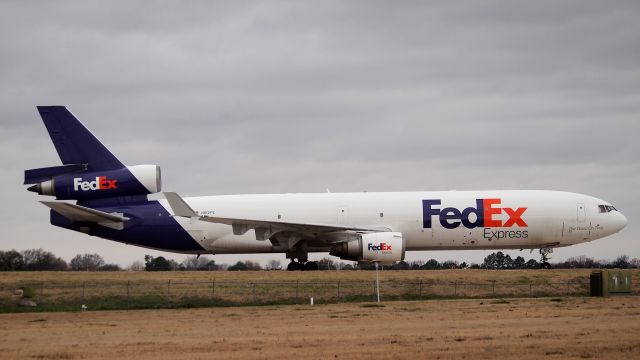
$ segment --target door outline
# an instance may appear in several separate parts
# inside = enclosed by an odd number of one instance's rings
[[[578,203],[577,206],[577,222],[580,223],[584,223],[586,220],[586,211],[585,204],[583,203]]]

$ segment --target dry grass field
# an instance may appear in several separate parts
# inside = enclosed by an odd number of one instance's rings
[[[77,311],[83,303],[92,310],[138,309],[306,303],[312,297],[319,303],[354,302],[371,301],[376,297],[375,271],[333,271],[311,272],[256,271],[250,272],[0,272],[0,313],[32,311]],[[501,271],[479,270],[444,270],[440,271],[380,271],[380,292],[383,300],[401,300],[459,298],[582,296],[588,295],[589,289],[588,280],[591,270],[517,270]],[[32,308],[21,307],[11,295],[14,289],[23,289],[27,297],[35,301],[39,306]],[[640,280],[640,270],[633,273],[636,285]]]
[[[408,358],[451,359],[640,359],[640,296],[605,298],[478,299],[396,302],[385,302],[382,307],[360,303],[319,305],[299,305],[197,309],[5,314],[0,314],[0,357],[4,359],[101,359],[124,358],[147,359],[345,359],[385,359]]]
[[[219,271],[207,272],[209,271],[138,272],[122,271],[120,272],[0,272],[0,287],[22,282],[31,283],[44,282],[50,284],[62,284],[86,282],[109,284],[126,282],[159,281],[209,281],[213,279],[220,281],[241,281],[245,282],[260,281],[306,281],[371,280],[375,279],[375,271],[327,271],[305,272],[270,271],[243,271],[239,272]],[[462,270],[411,271],[380,271],[380,280],[418,280],[438,282],[459,282],[474,283],[495,280],[499,282],[530,282],[539,283],[560,282],[578,279],[588,279],[591,269],[527,270],[480,270],[464,269]],[[634,282],[640,281],[640,270],[634,270]]]

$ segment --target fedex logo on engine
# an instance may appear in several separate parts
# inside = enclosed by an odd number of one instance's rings
[[[370,243],[368,245],[368,250],[371,251],[390,251],[392,250],[392,246],[388,244],[384,243],[380,243],[379,245],[375,245]]]
[[[436,208],[437,205],[441,205],[441,200],[437,199],[429,200],[423,200],[423,228],[432,228],[432,217],[437,216],[442,227],[446,229],[453,229],[458,227],[462,224],[465,227],[471,229],[479,227],[526,227],[529,225],[521,218],[528,208],[524,207],[513,209],[514,208],[499,207],[501,201],[500,197],[495,199],[476,199],[476,207],[470,207],[466,208],[462,211],[454,207]],[[497,218],[503,213],[507,215],[507,220],[503,222],[502,220]]]
[[[117,189],[117,180],[111,180],[104,176],[95,177],[95,181],[83,181],[82,178],[74,178],[74,191],[82,190],[83,191],[94,190]]]

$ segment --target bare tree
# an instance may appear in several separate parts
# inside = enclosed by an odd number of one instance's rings
[[[268,270],[281,270],[282,268],[281,262],[278,260],[273,259],[269,261],[267,267]]]
[[[199,259],[197,256],[187,256],[181,263],[185,270],[196,270],[198,269],[198,265]]]
[[[46,270],[67,270],[67,263],[63,259],[56,257],[53,253],[39,249],[30,249],[22,251],[23,259],[23,270],[30,270],[41,271]]]
[[[248,260],[244,262],[247,268],[247,270],[262,270],[262,265],[261,267],[260,263]]]
[[[100,269],[105,263],[104,259],[98,254],[78,254],[70,261],[69,265],[72,270],[79,271],[96,271]]]
[[[141,261],[134,261],[127,269],[131,271],[144,271],[145,267],[143,262]]]
[[[24,262],[23,256],[18,251],[14,250],[10,250],[8,251],[0,251],[0,271],[8,271],[23,270]]]
[[[336,268],[336,264],[335,264],[334,260],[328,257],[325,257],[317,261],[319,270],[332,270]]]
[[[218,266],[215,263],[215,261],[205,256],[198,257],[196,256],[190,256],[186,258],[181,262],[181,267],[187,270],[193,271],[196,270],[210,270],[208,271],[218,270]]]
[[[629,262],[629,256],[625,254],[626,255],[621,255],[617,257],[614,261],[609,264],[609,266],[616,268],[626,269],[629,268],[630,263]]]

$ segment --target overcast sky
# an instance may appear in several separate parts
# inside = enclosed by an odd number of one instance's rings
[[[68,260],[78,253],[101,253],[107,261],[127,265],[149,253],[182,260],[183,256],[137,248],[50,226],[49,212],[23,184],[23,170],[60,164],[35,105],[66,105],[126,164],[154,163],[163,167],[163,189],[189,195],[252,193],[382,191],[496,189],[552,189],[584,193],[610,201],[630,219],[627,229],[607,239],[556,250],[554,261],[581,254],[607,260],[623,254],[639,258],[640,174],[640,2],[634,1],[551,1],[375,2],[371,1],[193,2],[39,2],[7,1],[0,3],[0,195],[0,250],[44,248]],[[436,258],[480,262],[490,251],[408,253],[408,260]],[[230,263],[239,259],[284,260],[284,255],[216,256],[218,262]],[[511,256],[538,257],[536,253],[510,251]]]

